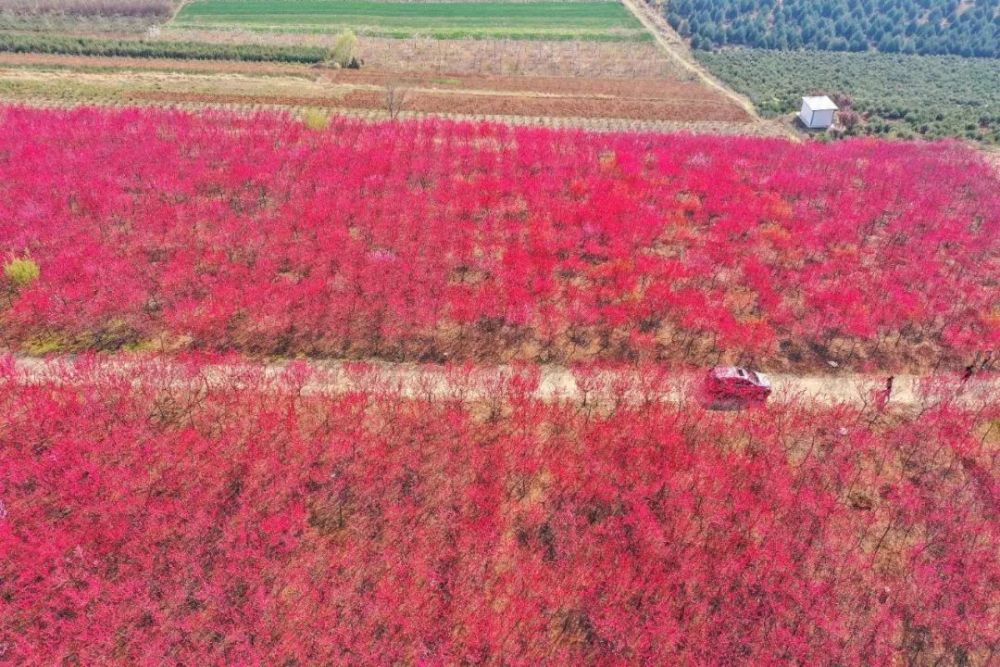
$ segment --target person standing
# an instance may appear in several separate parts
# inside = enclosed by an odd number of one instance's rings
[[[886,406],[890,400],[894,381],[894,376],[888,376],[884,389],[877,391],[875,397],[875,403],[876,407],[880,412],[885,410]]]

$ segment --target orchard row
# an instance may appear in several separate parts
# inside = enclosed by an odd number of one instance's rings
[[[750,359],[771,369],[825,367],[827,362],[917,370],[940,361],[957,368],[1000,341],[1000,188],[995,173],[976,153],[956,144],[913,144],[858,140],[828,145],[753,138],[590,133],[439,121],[375,124],[341,118],[318,132],[282,115],[189,114],[159,110],[42,110],[0,108],[0,259],[36,265],[37,278],[0,277],[0,334],[8,347],[30,352],[131,348],[234,350],[252,354],[429,360],[657,360],[679,365]]]
[[[485,403],[411,399],[373,389],[335,397],[302,394],[307,377],[298,366],[277,380],[250,369],[229,387],[210,383],[207,366],[139,365],[130,378],[102,373],[102,364],[69,366],[46,383],[21,385],[8,361],[0,364],[0,548],[0,645],[15,664],[399,664],[797,664],[826,665],[987,664],[999,647],[1000,540],[998,466],[1000,414],[996,403],[961,409],[946,401],[915,416],[882,415],[863,408],[792,403],[747,413],[707,413],[697,407],[650,402],[597,410],[531,399],[532,375],[516,376]],[[212,390],[172,389],[178,376]]]

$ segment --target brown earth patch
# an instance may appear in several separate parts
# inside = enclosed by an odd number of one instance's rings
[[[395,39],[364,36],[359,40],[358,53],[368,66],[404,71],[421,71],[450,74],[609,77],[647,77],[686,80],[694,77],[673,62],[651,42],[628,43],[608,42],[510,40],[499,39],[451,40],[424,38]],[[259,44],[283,46],[309,46],[332,47],[336,35],[266,33],[262,32],[173,29],[163,31],[159,41],[187,41],[229,44]]]
[[[641,120],[693,120],[727,121],[750,120],[743,111],[734,107],[727,108],[710,99],[680,99],[676,101],[623,99],[619,98],[599,99],[583,95],[551,97],[448,93],[441,94],[414,92],[404,106],[408,110],[426,113],[446,112],[475,115],[482,114],[632,119]],[[345,96],[343,103],[358,108],[379,108],[384,105],[384,95],[379,91],[355,91]]]
[[[420,91],[408,93],[404,108],[408,112],[478,115],[502,115],[632,119],[639,120],[706,121],[748,121],[746,114],[738,107],[719,105],[715,99],[642,100],[613,98],[605,99],[588,96],[554,96],[550,97],[495,94],[472,94]],[[354,90],[339,98],[277,95],[254,95],[174,92],[168,91],[135,91],[128,96],[133,99],[161,102],[181,102],[293,106],[305,106],[334,109],[383,109],[385,105],[384,92],[377,90]]]
[[[386,112],[385,88],[390,85],[407,89],[404,113],[562,120],[566,122],[621,120],[626,123],[725,123],[741,127],[736,132],[753,132],[759,121],[723,94],[679,69],[650,44],[523,42],[496,40],[385,40],[365,38],[361,47],[366,56],[379,53],[360,70],[346,70],[302,64],[282,63],[1,53],[2,78],[12,79],[4,97],[57,99],[78,103],[212,104],[340,109],[346,112]],[[241,41],[226,33],[216,36],[221,41]],[[406,53],[418,54],[414,59],[403,58]],[[161,75],[169,77],[161,81],[149,78]]]
[[[397,85],[444,90],[489,91],[518,92],[551,95],[600,95],[636,99],[678,100],[683,99],[716,99],[722,105],[729,104],[728,100],[695,82],[676,81],[659,78],[564,77],[542,76],[458,75],[437,75],[416,71],[393,71],[380,68],[367,68],[360,70],[341,70],[318,68],[320,81],[341,84]]]

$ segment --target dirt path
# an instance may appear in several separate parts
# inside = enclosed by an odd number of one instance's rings
[[[988,163],[992,166],[1000,177],[1000,148],[984,146],[980,146],[981,149]]]
[[[439,399],[487,400],[518,372],[510,366],[472,367],[447,367],[406,363],[321,361],[297,362],[219,364],[200,366],[195,374],[184,363],[158,357],[154,362],[119,356],[78,364],[71,358],[7,357],[15,384],[36,385],[54,381],[74,383],[105,382],[155,383],[177,390],[239,386],[248,377],[260,376],[265,387],[288,388],[291,378],[303,377],[301,384],[291,383],[304,394],[333,395],[374,388],[406,396]],[[642,400],[648,397],[677,402],[692,400],[701,375],[688,373],[667,374],[655,387],[640,386],[638,374],[629,369],[613,369],[590,374],[574,372],[566,367],[539,365],[539,381],[533,397],[541,400],[600,401],[622,396],[627,400]],[[848,374],[837,376],[801,376],[770,374],[774,390],[772,401],[808,400],[825,404],[870,405],[873,393],[882,387],[885,377]],[[906,408],[922,408],[946,399],[971,407],[1000,400],[1000,379],[973,378],[963,388],[954,377],[926,378],[910,375],[896,376],[890,406]],[[0,383],[2,387],[4,357],[0,357]]]
[[[704,85],[720,93],[744,110],[758,124],[772,125],[759,116],[751,101],[728,87],[708,72],[691,54],[686,43],[670,26],[663,17],[649,8],[643,0],[622,0],[624,5],[650,32],[664,52],[681,68],[694,76]],[[799,137],[789,130],[783,130],[783,134],[797,141]]]
[[[175,22],[179,14],[183,8],[188,2],[190,0],[179,0],[176,5],[169,19],[161,25],[167,26]]]

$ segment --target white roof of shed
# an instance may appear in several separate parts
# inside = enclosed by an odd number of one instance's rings
[[[827,96],[808,96],[802,98],[804,103],[811,109],[814,111],[829,110],[838,110],[837,105]]]

